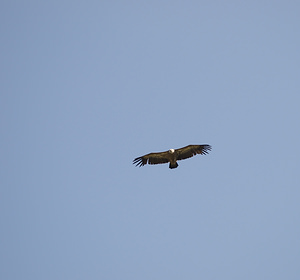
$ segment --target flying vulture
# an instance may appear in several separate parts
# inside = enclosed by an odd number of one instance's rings
[[[181,160],[186,159],[192,157],[197,154],[201,154],[203,155],[207,154],[211,150],[211,146],[206,144],[202,145],[189,145],[185,147],[177,149],[171,149],[167,151],[154,153],[150,153],[140,157],[138,157],[133,160],[133,164],[140,167],[143,166],[148,163],[149,164],[157,164],[168,163],[169,161],[169,169],[173,169],[178,167],[177,160]]]

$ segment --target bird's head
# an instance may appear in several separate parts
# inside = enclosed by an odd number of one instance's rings
[[[174,149],[170,149],[169,152],[170,153],[172,154],[176,151]]]

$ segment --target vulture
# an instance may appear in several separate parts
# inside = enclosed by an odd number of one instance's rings
[[[172,169],[177,168],[178,166],[177,160],[181,160],[189,158],[194,156],[195,155],[200,154],[204,155],[209,153],[208,152],[212,149],[210,145],[205,144],[203,145],[189,145],[185,147],[177,149],[171,149],[167,151],[161,152],[150,153],[140,157],[138,157],[133,160],[133,164],[140,167],[143,166],[148,163],[149,164],[161,164],[170,162],[169,163],[169,168]]]

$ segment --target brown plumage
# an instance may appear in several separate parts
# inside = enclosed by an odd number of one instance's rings
[[[167,151],[154,153],[150,153],[140,157],[136,158],[133,160],[133,164],[140,167],[143,166],[148,163],[149,164],[161,164],[170,162],[169,167],[169,168],[173,169],[178,167],[177,160],[181,160],[186,159],[192,157],[197,154],[201,154],[203,155],[207,154],[211,150],[211,146],[206,144],[204,145],[189,145],[185,147],[178,149],[171,149]]]

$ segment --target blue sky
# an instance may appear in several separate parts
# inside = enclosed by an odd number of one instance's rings
[[[1,1],[1,61],[0,106],[1,138],[0,157],[1,279],[103,279],[108,280],[131,279],[246,279],[300,279],[300,204],[299,155],[300,54],[299,3],[295,1],[134,1],[61,1],[43,2]],[[213,148],[210,154],[180,161],[177,169],[171,170],[165,165],[133,167],[132,159],[150,152],[179,148],[189,144],[210,144]]]

